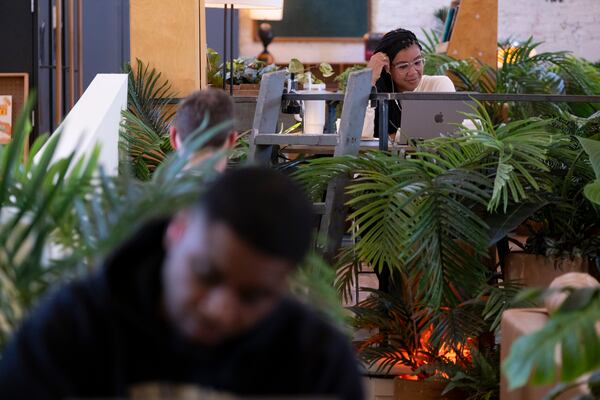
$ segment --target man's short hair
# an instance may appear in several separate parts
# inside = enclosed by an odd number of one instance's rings
[[[230,121],[233,125],[234,115],[234,105],[232,99],[222,90],[210,88],[203,90],[197,91],[186,98],[179,104],[174,120],[174,124],[177,134],[183,142],[205,122],[207,130],[226,121]],[[217,133],[206,143],[205,147],[214,148],[219,148],[224,144],[232,130],[233,126],[229,125]]]
[[[198,206],[209,222],[220,222],[231,228],[239,238],[256,249],[270,255],[284,259],[295,265],[303,260],[310,246],[311,241],[313,217],[312,204],[300,186],[282,173],[263,167],[247,167],[228,171],[209,186],[200,199]]]

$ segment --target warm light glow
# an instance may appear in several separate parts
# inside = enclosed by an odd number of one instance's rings
[[[437,354],[440,357],[451,363],[456,364],[462,362],[471,362],[471,354],[469,346],[473,344],[474,340],[469,340],[467,344],[460,344],[457,349],[453,349],[446,345],[442,345]],[[431,326],[420,336],[419,341],[421,348],[411,355],[405,353],[401,354],[406,358],[409,358],[416,361],[418,367],[425,365],[429,363],[429,358],[426,354],[428,353],[429,343],[430,338],[433,332],[433,326]],[[408,374],[399,375],[399,378],[407,380],[419,380],[429,378],[423,374],[416,374],[412,375]],[[436,371],[436,373],[447,378],[443,373]]]
[[[421,379],[416,375],[399,375],[399,378],[405,380],[413,381],[417,381]]]
[[[254,9],[250,10],[250,17],[252,20],[267,21],[281,21],[283,18],[283,7],[278,9]]]
[[[506,54],[507,63],[513,63],[516,56],[519,50],[519,42],[514,42],[511,47],[505,48],[498,48],[497,61],[498,68],[502,68]],[[533,48],[529,54],[529,58],[535,56],[538,52]]]

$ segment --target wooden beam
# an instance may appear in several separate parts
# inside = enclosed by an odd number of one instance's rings
[[[201,63],[200,26],[201,13],[200,6],[201,0],[130,0],[131,61],[134,65],[137,58],[157,69],[163,77],[171,82],[172,88],[180,97],[184,97],[201,88]]]
[[[77,8],[78,12],[77,23],[77,60],[78,82],[78,99],[82,96],[84,90],[83,83],[83,0],[77,0]]]
[[[295,145],[318,146],[337,146],[340,137],[336,134],[329,134],[325,135],[321,134],[259,134],[254,136],[254,144],[259,145]]]
[[[67,91],[69,111],[74,106],[75,102],[75,39],[74,16],[74,0],[67,0],[67,60],[68,72]]]
[[[56,14],[55,16],[56,24],[54,33],[55,39],[55,98],[54,119],[55,127],[59,126],[62,120],[63,114],[62,115],[63,103],[63,64],[62,60],[63,54],[62,27],[62,0],[56,0],[55,8],[54,9]]]
[[[459,59],[475,58],[495,69],[497,68],[497,48],[498,26],[498,0],[462,0],[460,4],[458,13],[447,49],[447,55]]]
[[[200,21],[199,25],[200,29],[199,33],[200,43],[200,85],[202,89],[206,88],[208,87],[207,68],[207,42],[206,21],[205,0],[199,0],[199,5]]]

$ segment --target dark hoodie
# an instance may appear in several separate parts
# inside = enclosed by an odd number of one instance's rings
[[[188,342],[171,329],[159,316],[160,276],[164,255],[162,241],[166,223],[162,221],[149,224],[113,254],[99,271],[83,280],[74,282],[56,292],[39,307],[23,325],[5,351],[0,367],[0,396],[3,400],[16,399],[45,399],[119,397],[135,395],[145,396],[161,394],[170,398],[185,384],[189,388],[229,393],[242,396],[323,396],[342,399],[363,399],[361,379],[355,358],[346,338],[304,306],[291,299],[284,300],[273,313],[251,331],[214,348],[203,347]]]

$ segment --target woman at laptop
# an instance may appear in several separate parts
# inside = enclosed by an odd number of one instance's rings
[[[423,75],[425,61],[422,54],[422,48],[416,36],[411,31],[400,28],[387,33],[381,40],[367,66],[372,69],[372,83],[378,93],[419,92],[455,92],[455,88],[451,80],[446,76],[433,76]],[[391,101],[389,105],[388,133],[393,139],[400,127],[402,109],[399,101]],[[375,108],[369,107],[366,114],[362,137],[379,137],[378,126],[378,118]]]
[[[403,29],[396,29],[386,34],[379,43],[368,65],[372,70],[372,84],[379,93],[416,92],[455,92],[455,88],[451,80],[445,76],[433,76],[423,75],[425,61],[422,54],[422,48],[416,36],[411,31]],[[399,101],[391,101],[389,105],[389,117],[387,128],[391,139],[395,138],[400,127],[402,110]],[[378,119],[375,108],[369,107],[366,114],[362,137],[379,137],[378,126]],[[390,270],[386,265],[378,275],[379,283],[379,289],[385,292],[390,292],[394,290],[390,274]]]

